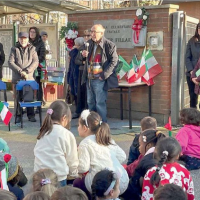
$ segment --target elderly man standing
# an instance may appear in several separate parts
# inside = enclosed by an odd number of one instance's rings
[[[112,42],[105,38],[104,35],[105,30],[101,24],[97,24],[92,27],[90,33],[92,38],[88,42],[89,46],[85,50],[81,51],[82,60],[86,62],[84,71],[82,79],[82,83],[87,82],[87,100],[88,106],[90,111],[95,111],[101,116],[103,121],[107,123],[107,109],[106,105],[107,97],[107,93],[108,89],[114,88],[118,87],[118,83],[117,76],[115,72],[115,68],[118,62],[118,56],[116,50],[116,45]],[[87,45],[84,45],[84,48],[87,47]]]
[[[31,44],[29,42],[29,36],[27,32],[20,32],[18,35],[19,40],[14,47],[11,48],[10,56],[9,57],[8,64],[10,68],[13,72],[12,75],[12,79],[14,95],[14,105],[16,110],[17,103],[16,90],[16,83],[22,79],[29,80],[34,80],[33,75],[34,71],[37,67],[39,63],[39,62],[36,50],[35,52],[35,47]],[[30,107],[31,108],[27,108],[27,114],[29,121],[34,122],[36,122],[34,111],[34,108]],[[20,115],[20,109],[17,109],[16,123],[20,123],[21,122]],[[22,93],[18,94],[22,95]]]

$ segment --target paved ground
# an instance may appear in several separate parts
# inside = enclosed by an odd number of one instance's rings
[[[12,131],[8,132],[8,127],[4,126],[4,124],[0,122],[0,136],[7,141],[12,153],[17,157],[24,170],[25,173],[29,178],[33,172],[33,168],[34,158],[33,151],[36,141],[36,137],[39,131],[40,126],[39,125],[39,117],[40,116],[36,115],[37,123],[32,123],[28,121],[26,115],[24,115],[24,128],[22,129],[14,124],[14,118],[12,119],[11,124],[11,130]],[[130,145],[136,133],[140,132],[139,121],[133,121],[133,129],[129,131],[128,124],[128,120],[124,120],[122,121],[118,119],[110,118],[109,117],[108,122],[110,126],[113,139],[114,139],[121,148],[123,148],[127,155],[129,150]],[[200,200],[200,170],[196,170],[191,172],[194,181],[195,191],[196,200]],[[77,129],[78,119],[72,120],[71,125],[71,130],[74,134],[76,138],[78,143],[82,140],[78,135]],[[13,108],[12,95],[10,92],[8,96],[10,107],[11,112],[13,112]],[[48,108],[49,102],[43,110],[43,120],[45,115],[47,106]],[[167,133],[161,126],[159,129]],[[176,134],[176,130],[172,133]],[[72,109],[73,111],[73,106]]]

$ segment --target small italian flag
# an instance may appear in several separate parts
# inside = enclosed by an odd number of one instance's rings
[[[6,171],[5,167],[1,172],[0,170],[0,183],[1,189],[8,190],[9,191],[7,184]]]
[[[132,83],[134,82],[139,83],[141,82],[141,78],[139,78],[136,82],[135,79],[135,74],[138,72],[140,63],[138,61],[136,55],[134,55],[132,61],[131,59],[130,65],[131,69],[127,72],[127,81],[128,83]]]
[[[7,125],[8,125],[12,117],[12,114],[5,105],[1,102],[0,103],[0,113],[2,120],[6,126]]]
[[[122,79],[125,74],[131,69],[130,65],[125,61],[123,57],[119,55],[119,59],[123,64],[122,68],[121,69],[117,75],[118,75],[119,79]]]
[[[152,85],[154,84],[153,79],[153,78],[159,74],[163,71],[161,66],[158,63],[152,53],[151,50],[148,50],[145,57],[147,70],[145,74],[143,76],[143,81],[147,83],[148,85]]]

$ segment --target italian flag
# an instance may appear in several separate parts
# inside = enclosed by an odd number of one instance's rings
[[[12,117],[12,114],[5,105],[1,102],[0,103],[0,113],[2,120],[6,126],[7,125],[8,125]]]
[[[139,80],[141,77],[142,79],[142,75],[143,77],[147,70],[146,64],[145,57],[146,48],[145,48],[142,55],[140,62],[139,67],[137,70],[137,71],[131,78],[131,82],[135,82]]]
[[[145,57],[146,64],[147,70],[145,74],[143,76],[142,80],[148,84],[148,85],[152,85],[154,84],[153,79],[153,78],[159,74],[163,71],[161,66],[158,63],[152,53],[151,50],[147,50]]]
[[[9,191],[7,184],[6,171],[5,167],[1,172],[0,170],[0,183],[1,189],[8,190]]]
[[[117,75],[118,75],[119,79],[121,79],[131,68],[129,64],[125,61],[123,57],[119,55],[119,59],[123,64],[123,65],[121,69]]]
[[[139,67],[139,63],[137,59],[136,55],[134,55],[130,63],[130,65],[131,69],[127,72],[127,76],[126,78],[128,83],[130,83],[137,82],[137,83],[141,82],[141,78],[139,78],[136,82],[135,79],[135,75],[137,71],[138,73]]]

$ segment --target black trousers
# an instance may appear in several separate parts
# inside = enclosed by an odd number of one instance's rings
[[[39,90],[37,92],[37,101],[43,101],[43,95],[42,82],[40,82],[41,78],[42,77],[38,76],[35,78],[36,81],[39,85]]]
[[[192,81],[190,76],[186,76],[188,86],[189,90],[190,100],[190,107],[196,108],[197,107],[198,99],[198,95],[194,93],[195,87],[195,85]]]
[[[86,83],[85,83],[81,85],[81,81],[83,72],[83,70],[79,70],[78,85],[77,97],[75,98],[76,108],[76,113],[79,114],[85,109],[87,109],[87,98]]]

